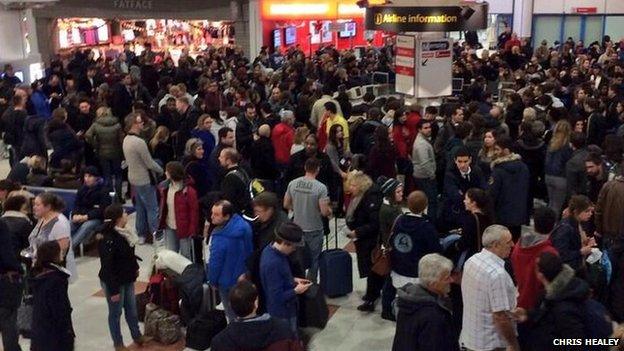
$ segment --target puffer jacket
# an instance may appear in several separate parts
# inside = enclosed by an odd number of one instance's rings
[[[117,118],[111,115],[106,115],[96,119],[92,125],[85,134],[85,137],[87,141],[93,148],[101,159],[114,160],[118,160],[123,158],[123,153],[122,146],[124,134],[123,129]]]
[[[245,262],[253,250],[252,236],[253,236],[250,224],[243,219],[240,215],[234,214],[224,226],[215,229],[211,235],[209,248],[210,254],[207,266],[207,270],[208,280],[211,285],[223,288],[230,288],[235,284],[239,276],[246,271],[246,267]]]
[[[529,188],[529,180],[530,176],[528,168],[522,161],[518,154],[512,153],[512,154],[498,158],[492,162],[492,174],[489,183],[488,191],[493,200],[497,222],[504,225],[520,225],[528,222],[528,212],[527,199]]]

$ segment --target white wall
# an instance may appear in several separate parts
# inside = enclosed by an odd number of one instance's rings
[[[583,7],[595,7],[598,14],[624,13],[624,1],[620,0],[534,0],[534,8],[533,13],[539,14],[570,13],[575,13],[574,8]]]
[[[0,8],[0,49],[0,61],[9,61],[18,60],[26,58],[26,54],[21,32],[21,11],[7,11]]]

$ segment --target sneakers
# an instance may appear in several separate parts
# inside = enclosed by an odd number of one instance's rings
[[[375,309],[375,303],[371,301],[365,301],[364,303],[357,307],[357,310],[364,312],[373,312]]]
[[[142,346],[147,343],[153,340],[153,338],[145,335],[143,335],[137,339],[134,340],[134,341],[137,345]]]

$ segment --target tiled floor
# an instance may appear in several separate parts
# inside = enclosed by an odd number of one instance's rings
[[[306,333],[313,333],[307,349],[317,351],[334,350],[338,351],[365,350],[390,350],[394,333],[394,323],[382,320],[379,312],[367,314],[357,311],[356,306],[360,304],[366,285],[365,280],[357,278],[355,254],[350,250],[353,256],[354,292],[347,296],[328,300],[332,317],[324,330],[320,331],[306,330]],[[78,263],[79,280],[69,287],[69,294],[73,309],[72,317],[76,334],[76,351],[96,351],[113,349],[107,325],[107,308],[105,299],[101,296],[98,275],[100,266],[98,257],[80,257],[76,259]],[[139,282],[146,282],[150,273],[149,270],[152,265],[153,249],[149,246],[139,246],[136,253],[142,258]],[[139,350],[185,350],[182,342],[174,345],[164,346],[153,342]],[[0,179],[4,178],[9,170],[8,162],[0,159]],[[131,339],[128,330],[122,317],[122,330],[127,344]],[[24,350],[29,350],[29,341],[24,339],[20,341]],[[346,238],[340,236],[339,246],[344,247],[348,244]],[[330,244],[334,242],[334,232],[329,236]],[[342,233],[341,229],[344,224],[339,222],[338,233]],[[133,215],[129,226],[133,227]],[[140,349],[132,345],[131,350]]]

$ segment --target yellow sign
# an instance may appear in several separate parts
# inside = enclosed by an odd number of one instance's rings
[[[387,24],[410,23],[426,23],[435,24],[454,23],[458,23],[458,16],[442,15],[432,15],[426,16],[421,14],[409,15],[399,15],[395,13],[387,14],[377,13],[375,16],[375,24],[378,25]]]

